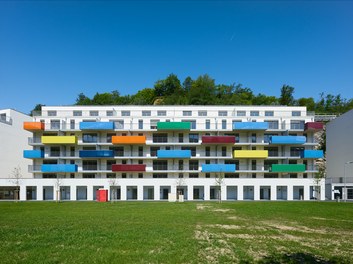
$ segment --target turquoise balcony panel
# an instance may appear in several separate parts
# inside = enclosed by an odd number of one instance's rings
[[[80,122],[79,126],[80,130],[114,130],[114,122]]]
[[[191,150],[158,150],[157,153],[157,157],[160,158],[191,158]]]
[[[41,171],[47,173],[65,172],[70,173],[77,172],[78,168],[78,166],[74,164],[42,164],[41,167]]]
[[[267,130],[268,128],[269,127],[267,122],[236,122],[234,123],[233,124],[233,130]]]
[[[273,136],[271,137],[270,138],[270,144],[302,144],[306,143],[306,137],[304,136]]]
[[[44,158],[44,151],[38,150],[24,150],[23,153],[23,157],[26,158],[32,159],[37,158]]]
[[[301,158],[308,159],[316,159],[323,158],[324,156],[323,150],[305,150],[301,151]]]
[[[86,158],[93,157],[91,158],[110,157],[114,157],[114,152],[111,150],[80,150],[79,153],[79,157],[84,158],[88,157]]]
[[[236,168],[236,165],[234,164],[202,164],[202,172],[208,173],[215,172],[223,173],[228,173],[235,172]]]

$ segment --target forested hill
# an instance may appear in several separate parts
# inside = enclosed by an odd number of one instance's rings
[[[308,111],[314,111],[318,113],[341,114],[353,108],[353,99],[349,99],[341,98],[340,94],[336,95],[322,93],[319,95],[315,95],[318,99],[312,97],[294,98],[295,88],[284,84],[279,91],[279,97],[271,96],[261,93],[255,95],[250,88],[244,87],[240,84],[216,84],[215,80],[206,74],[201,76],[194,80],[188,76],[182,83],[175,74],[171,74],[165,79],[156,81],[153,88],[146,88],[138,91],[136,94],[121,96],[118,91],[114,91],[106,93],[96,93],[93,98],[89,98],[83,93],[79,94],[76,100],[76,105],[174,105],[277,105],[300,106],[306,106]],[[41,104],[35,107],[40,108]]]

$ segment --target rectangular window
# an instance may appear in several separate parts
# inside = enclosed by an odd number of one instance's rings
[[[227,111],[218,111],[218,116],[227,116]]]
[[[197,134],[189,134],[189,143],[198,143],[199,141],[199,135]]]
[[[192,115],[192,111],[183,111],[183,116],[191,116]]]
[[[227,124],[226,120],[222,120],[222,129],[227,129]]]
[[[199,112],[198,110],[198,116],[207,116],[207,111],[200,110]]]
[[[266,123],[267,121],[269,129],[277,129],[279,128],[279,124],[278,120],[265,120]]]
[[[208,119],[206,120],[205,129],[210,129],[210,120]]]
[[[305,125],[305,121],[299,120],[291,120],[290,125],[290,129],[297,130],[303,130]]]
[[[121,116],[130,116],[130,111],[121,111]]]
[[[292,116],[301,116],[301,112],[299,111],[292,111]]]
[[[113,133],[108,133],[107,136],[107,143],[111,143],[112,141],[112,137],[116,135]]]
[[[157,133],[153,134],[153,143],[168,143],[168,134],[166,133]]]
[[[183,147],[180,149],[185,150],[191,150],[191,154],[192,156],[196,156],[196,147]]]
[[[150,120],[150,129],[157,129],[157,123],[161,120]]]
[[[84,133],[82,136],[82,142],[85,143],[98,143],[98,138],[97,134],[93,133]]]
[[[82,161],[83,167],[82,165],[83,169],[84,170],[97,170],[98,168],[97,164],[97,160],[84,160]]]
[[[74,130],[75,128],[75,120],[70,120],[70,129]]]
[[[116,120],[114,121],[115,129],[124,129],[124,120]]]
[[[90,111],[89,114],[90,112],[90,116],[98,116],[98,111]]]
[[[57,111],[48,111],[48,116],[57,116]]]
[[[157,151],[161,148],[159,147],[150,147],[150,153],[151,157],[153,157],[157,156]]]
[[[142,116],[151,116],[151,111],[142,111]]]
[[[82,116],[82,111],[73,111],[73,116]]]
[[[51,120],[50,124],[51,122],[51,127],[50,128],[54,130],[59,130],[60,128],[60,120]]]
[[[227,155],[227,147],[223,146],[222,149],[222,157],[226,157]]]
[[[259,116],[259,111],[250,111],[250,116]]]
[[[168,174],[166,173],[153,173],[153,178],[168,178]]]
[[[153,163],[153,170],[168,170],[168,161],[166,160],[154,160]]]
[[[239,133],[236,133],[235,135],[235,139],[236,143],[239,143],[240,141],[240,137]]]
[[[138,120],[138,129],[143,129],[143,120]]]
[[[166,116],[166,111],[157,111],[157,116]]]
[[[237,116],[246,116],[246,111],[237,111]]]
[[[189,170],[198,170],[199,168],[199,164],[198,160],[190,160],[189,163]]]
[[[274,111],[265,111],[265,116],[274,116]]]
[[[143,156],[143,148],[144,147],[140,146],[138,148],[138,156],[141,157]],[[142,163],[141,162],[141,164],[142,164]]]
[[[190,173],[189,176],[189,178],[198,178],[199,177],[198,173]]]
[[[184,164],[183,160],[179,160],[178,166],[179,164],[178,169],[179,170],[183,170],[184,168]]]
[[[252,143],[256,143],[256,138],[257,140],[256,133],[252,133],[251,137],[251,141]]]
[[[256,170],[257,169],[256,166],[257,168],[257,164],[256,160],[252,160],[251,164],[251,168],[252,170]]]
[[[196,129],[196,121],[194,120],[190,120],[191,125],[191,129]]]
[[[107,110],[106,113],[107,116],[113,116],[113,111],[109,110]]]
[[[205,147],[205,156],[208,157],[210,156],[210,147]]]
[[[178,141],[179,143],[183,143],[184,141],[184,139],[183,141],[184,137],[183,133],[179,133],[178,137]]]

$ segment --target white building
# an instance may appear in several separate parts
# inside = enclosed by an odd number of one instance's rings
[[[15,168],[19,168],[23,178],[31,178],[32,174],[28,172],[28,167],[31,163],[31,161],[23,158],[23,149],[28,147],[28,138],[31,134],[31,133],[23,129],[23,123],[32,119],[31,117],[15,110],[9,109],[0,110],[0,137],[1,141],[0,162],[0,177],[1,181],[0,188],[0,199],[14,199],[14,188],[7,186],[12,184],[10,178],[11,178]]]
[[[98,189],[103,188],[108,189],[110,198],[121,200],[165,200],[183,193],[185,200],[213,200],[219,197],[223,200],[309,200],[317,195],[315,188],[321,189],[319,199],[324,199],[324,181],[315,187],[313,177],[317,171],[315,160],[324,156],[321,150],[315,150],[316,144],[314,134],[323,125],[314,121],[314,115],[308,114],[305,107],[264,106],[64,106],[43,107],[40,115],[33,118],[33,122],[24,122],[24,129],[34,132],[29,141],[32,148],[24,151],[24,157],[34,161],[29,170],[33,175],[32,179],[24,180],[21,186],[20,195],[21,199],[50,200],[56,199],[58,195],[64,200],[94,200]],[[217,179],[221,179],[221,184],[217,184]]]
[[[327,150],[326,154],[327,162],[327,177],[326,196],[332,199],[336,199],[336,198],[353,200],[353,139],[352,135],[353,131],[353,110],[351,110],[330,122],[326,126],[326,146]],[[345,186],[347,190],[345,193]]]

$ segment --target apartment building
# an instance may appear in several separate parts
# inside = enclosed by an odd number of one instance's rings
[[[108,190],[110,199],[123,200],[164,200],[182,194],[185,200],[215,200],[219,197],[223,200],[309,200],[320,194],[319,199],[324,199],[325,183],[315,184],[313,177],[318,172],[315,161],[323,156],[322,151],[316,149],[314,133],[322,129],[322,124],[314,121],[314,115],[307,112],[306,107],[266,106],[125,106],[47,106],[30,122],[24,122],[24,129],[33,133],[29,140],[28,149],[24,150],[24,158],[32,160],[29,170],[33,178],[22,182],[20,193],[21,200],[56,200],[59,196],[63,200],[95,200],[97,190],[103,188]]]

